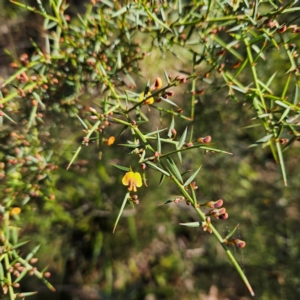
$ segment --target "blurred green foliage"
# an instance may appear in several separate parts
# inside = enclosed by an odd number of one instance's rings
[[[241,249],[231,248],[260,299],[299,299],[299,203],[298,198],[299,180],[298,151],[299,73],[297,48],[299,44],[298,7],[291,2],[279,4],[269,1],[260,3],[213,1],[92,1],[81,16],[77,16],[75,3],[68,8],[64,0],[45,3],[41,1],[29,1],[27,9],[23,4],[6,6],[5,18],[24,18],[24,23],[34,20],[38,29],[26,47],[19,46],[17,37],[12,36],[15,47],[9,47],[14,72],[5,70],[1,80],[0,185],[1,204],[2,269],[1,286],[9,287],[2,274],[17,263],[13,258],[5,254],[10,245],[18,243],[17,231],[21,242],[31,240],[14,253],[23,265],[36,263],[25,256],[40,243],[40,249],[33,257],[39,257],[37,277],[47,278],[56,289],[55,295],[34,277],[27,276],[22,279],[20,288],[13,286],[15,291],[24,293],[38,290],[37,299],[206,299],[207,295],[220,299],[250,299],[248,291],[230,264],[221,245],[200,228],[182,227],[179,223],[198,222],[200,217],[185,203],[157,206],[178,195],[179,191],[167,177],[159,188],[160,176],[148,167],[146,173],[148,187],[139,188],[140,204],[134,208],[126,206],[115,233],[111,234],[127,188],[120,184],[125,173],[111,166],[115,164],[138,169],[140,163],[129,154],[133,150],[119,146],[132,140],[131,133],[102,113],[102,108],[112,109],[117,101],[129,108],[138,105],[136,110],[127,113],[129,119],[136,120],[143,133],[169,128],[173,113],[178,141],[188,125],[188,137],[193,131],[193,143],[199,137],[212,136],[211,147],[228,151],[234,155],[185,150],[180,170],[195,170],[202,165],[196,181],[199,188],[196,192],[200,203],[223,198],[229,219],[214,223],[223,237],[239,223],[235,237],[246,241],[248,247]],[[163,101],[148,105],[139,105],[139,96],[157,77],[164,78],[164,70],[171,78],[188,79],[171,87],[175,94],[171,99],[177,106]],[[90,139],[83,139],[98,120],[104,127],[94,130]],[[112,134],[117,141],[110,147],[105,143]],[[10,213],[15,206],[23,209],[18,216]],[[18,28],[19,36],[26,37],[28,33]],[[116,112],[115,118],[121,117],[125,110]],[[32,268],[28,266],[26,275],[31,275]],[[77,156],[73,156],[75,149],[81,149]],[[19,278],[12,270],[12,280]],[[96,109],[97,114],[91,113],[90,107]],[[289,186],[284,186],[286,174]],[[165,77],[163,87],[169,85]],[[73,157],[74,163],[66,170]],[[160,137],[167,138],[163,131]],[[247,148],[255,144],[260,147]]]

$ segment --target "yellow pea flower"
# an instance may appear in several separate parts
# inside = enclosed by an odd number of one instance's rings
[[[142,179],[140,173],[136,172],[134,172],[131,170],[125,174],[122,180],[122,184],[126,186],[128,186],[128,190],[136,192],[138,190],[135,188],[143,186],[142,185]]]
[[[152,97],[150,98],[149,98],[143,103],[147,105],[154,103],[152,102],[154,102],[154,98]],[[140,99],[139,97],[140,102],[144,100],[143,99],[145,98],[145,95],[143,91],[140,95]],[[151,92],[149,91],[146,96],[147,97],[151,95]]]
[[[107,145],[109,146],[113,145],[115,141],[115,137],[114,136],[110,136],[107,141]]]
[[[10,211],[10,216],[17,215],[19,215],[21,212],[21,208],[17,207],[13,207]]]

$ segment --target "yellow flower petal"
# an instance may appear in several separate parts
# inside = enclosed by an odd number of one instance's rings
[[[142,178],[140,174],[141,173],[136,172],[135,175],[136,185],[137,187],[141,187],[142,185]]]
[[[149,98],[143,103],[147,105],[154,103],[154,98],[152,97],[150,98]],[[145,96],[143,91],[140,95],[140,99],[139,97],[140,102],[144,100]],[[151,96],[151,92],[149,91],[146,96],[147,97]]]
[[[143,186],[142,185],[142,179],[140,173],[131,171],[130,171],[126,173],[122,179],[122,184],[126,186],[128,186],[128,190],[136,192],[138,190],[135,188]]]

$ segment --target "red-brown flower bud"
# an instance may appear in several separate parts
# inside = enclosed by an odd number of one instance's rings
[[[203,143],[207,143],[211,142],[211,136],[207,136],[205,137],[201,137],[197,139],[198,142]]]
[[[230,241],[236,246],[240,248],[244,248],[246,246],[246,242],[242,240],[238,239],[234,239]]]

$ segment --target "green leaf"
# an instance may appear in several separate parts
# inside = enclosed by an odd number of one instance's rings
[[[285,108],[289,108],[290,106],[279,100],[276,100],[275,103]]]
[[[114,18],[128,11],[129,11],[131,5],[128,5],[124,6],[119,10],[113,14],[112,14],[111,18]]]
[[[255,144],[253,144],[249,146],[248,147],[248,148],[257,146],[258,144],[262,144],[268,142],[273,136],[273,134],[268,134],[270,135],[267,135],[264,137],[256,141]]]
[[[173,130],[175,125],[174,116],[172,116],[172,118],[170,126],[168,133],[168,137],[171,138],[173,136],[172,131]]]
[[[16,122],[3,111],[1,111],[2,115],[10,121],[15,124],[18,124]],[[0,116],[1,124],[2,126],[3,124],[3,123],[1,119],[1,118]]]
[[[155,164],[149,161],[146,161],[145,163],[155,170],[156,170],[169,177],[170,177],[170,174],[166,171],[163,169],[159,167]]]
[[[77,157],[81,150],[82,146],[79,146],[75,153],[74,154],[71,160],[66,169],[67,171],[73,163]]]
[[[33,92],[32,94],[39,104],[44,108],[45,108],[45,105],[41,100],[39,96],[36,92]]]
[[[19,248],[23,246],[29,242],[29,240],[26,241],[22,242],[21,242],[12,246],[13,247],[9,249],[15,249]]]
[[[181,149],[184,144],[185,144],[185,140],[187,135],[187,128],[186,126],[184,133],[183,133],[177,146],[177,149]]]
[[[201,165],[186,181],[183,185],[186,186],[188,185],[194,180],[201,168]]]
[[[164,70],[164,73],[167,83],[170,84],[170,81],[168,73]]]
[[[146,137],[148,137],[155,136],[159,133],[164,131],[168,128],[164,128],[164,129],[157,130],[152,132],[150,132],[146,134],[143,135]]]
[[[165,178],[165,176],[166,175],[162,174],[161,175],[159,183],[159,186],[162,184]]]
[[[295,85],[295,89],[293,97],[293,104],[296,105],[297,105],[299,96],[299,88],[297,84]]]
[[[40,245],[36,246],[26,257],[25,260],[28,261],[33,257],[34,257],[35,253],[36,254],[40,247]]]
[[[199,227],[200,226],[200,222],[190,222],[188,223],[179,223],[179,225],[190,227]]]
[[[76,116],[79,120],[80,122],[87,131],[88,129],[88,127],[85,123],[79,116],[79,115],[76,114]]]
[[[25,299],[25,297],[31,296],[34,295],[35,295],[39,292],[35,291],[33,292],[22,292],[21,294],[16,293],[18,294],[15,294],[15,297],[21,297],[18,295],[21,295],[22,298]]]
[[[130,148],[135,148],[133,149],[138,148],[141,146],[138,144],[120,144],[118,145]]]
[[[160,97],[161,100],[174,106],[178,107],[178,105],[169,99],[163,98],[165,97]]]
[[[178,151],[177,154],[179,160],[182,165],[182,155],[180,151]]]
[[[160,155],[161,152],[161,144],[160,135],[158,131],[157,134],[157,150]]]
[[[97,121],[89,131],[87,135],[86,136],[87,139],[89,139],[92,134],[99,126],[101,122],[102,121]],[[82,147],[83,146],[79,146],[72,158],[68,166],[67,167],[67,171],[73,163],[80,152]]]
[[[288,107],[284,112],[281,117],[279,121],[277,122],[279,123],[285,119],[289,113],[291,108],[292,107]]]
[[[4,271],[2,263],[0,263],[0,286],[2,287],[4,280]]]
[[[128,191],[125,196],[122,204],[118,215],[114,225],[113,232],[114,233],[120,218],[125,207],[125,205],[127,201],[130,196],[130,194]]]
[[[112,166],[118,169],[123,171],[128,172],[130,171],[130,168],[115,164],[111,164]]]
[[[169,157],[167,157],[167,160],[171,168],[172,172],[172,173],[177,179],[181,184],[183,181],[181,175],[176,165],[173,160]]]
[[[167,29],[167,30],[172,32],[172,31],[166,24],[159,20],[155,14],[156,13],[152,13],[145,4],[143,7],[144,9],[147,13],[150,18],[154,20],[154,22],[155,22],[162,26],[163,28]]]
[[[270,86],[270,85],[277,74],[277,70],[269,79],[267,83],[266,82],[266,86]]]
[[[279,141],[276,142],[276,147],[279,161],[282,173],[284,184],[286,187],[287,185],[287,179],[286,174],[284,161],[282,152],[281,145]]]
[[[159,206],[164,205],[175,202],[172,200],[167,200],[166,202],[159,204]]]
[[[284,87],[281,97],[283,100],[286,96],[286,92],[287,93],[291,78],[291,74],[289,74]]]
[[[228,234],[224,239],[224,240],[228,240],[235,232],[239,226],[239,224],[237,224]]]

